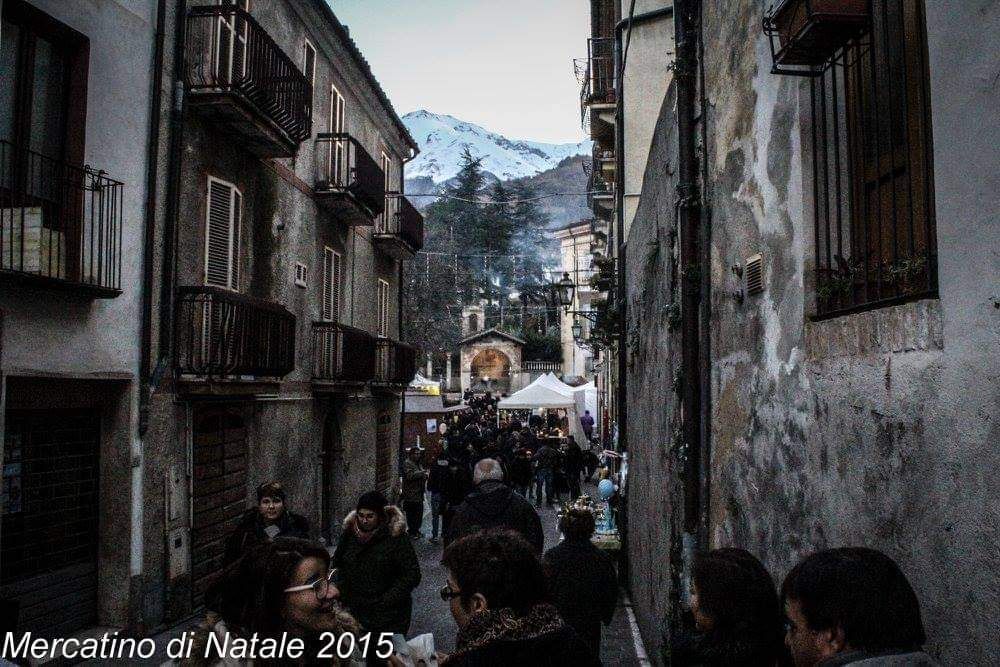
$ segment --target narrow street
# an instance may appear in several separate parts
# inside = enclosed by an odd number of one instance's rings
[[[414,637],[428,632],[433,633],[437,650],[447,653],[454,649],[454,640],[457,629],[446,602],[440,599],[439,590],[448,577],[440,563],[442,544],[431,544],[427,538],[430,534],[430,516],[428,503],[424,517],[423,530],[425,537],[414,541],[414,546],[420,561],[422,577],[419,587],[414,591],[413,606],[413,618],[409,636]],[[612,623],[602,628],[601,660],[606,665],[636,666],[647,664],[638,658],[628,613],[624,604],[624,599],[620,598]],[[545,546],[546,550],[556,545],[559,539],[557,511],[543,507],[539,511],[545,535]],[[595,490],[594,484],[584,483],[584,492],[593,494]]]

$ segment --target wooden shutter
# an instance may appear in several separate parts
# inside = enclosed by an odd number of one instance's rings
[[[388,290],[389,286],[386,281],[379,279],[378,284],[378,292],[377,296],[378,310],[378,335],[384,337],[388,336]]]
[[[322,319],[326,321],[338,321],[339,317],[341,297],[342,255],[327,246],[324,250],[322,291]]]
[[[241,219],[242,197],[238,190],[232,185],[210,177],[208,185],[207,202],[205,268],[205,284],[228,289],[238,289],[239,279],[239,230]]]

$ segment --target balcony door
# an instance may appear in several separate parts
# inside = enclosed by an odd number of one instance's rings
[[[239,292],[239,273],[240,235],[243,194],[232,184],[210,176],[208,182],[206,203],[205,256],[204,283],[208,286]],[[237,323],[233,321],[234,311],[219,300],[207,297],[202,308],[202,339],[201,352],[204,363],[227,367],[237,353],[237,346],[228,342],[236,335]]]
[[[89,46],[88,38],[20,0],[7,0],[1,3],[0,46],[0,227],[0,268],[64,279],[76,279],[80,273],[81,215],[85,183],[79,170],[68,170],[65,164],[80,165],[84,162]]]
[[[330,184],[335,187],[343,187],[349,184],[347,172],[348,168],[347,142],[340,138],[335,137],[329,142],[330,150],[328,160],[328,169]],[[329,131],[333,136],[343,133],[346,127],[345,114],[345,102],[343,97],[335,86],[331,84],[330,99]]]
[[[383,173],[383,188],[385,193],[384,202],[384,208],[379,220],[378,231],[385,233],[391,233],[391,228],[393,211],[392,210],[393,199],[390,195],[394,190],[392,183],[393,180],[390,173],[391,161],[386,152],[381,151],[381,166]]]
[[[213,66],[216,81],[222,86],[230,86],[245,80],[247,71],[247,39],[249,27],[245,16],[238,11],[219,15],[215,34],[213,54]],[[216,0],[216,4],[249,12],[249,0]]]

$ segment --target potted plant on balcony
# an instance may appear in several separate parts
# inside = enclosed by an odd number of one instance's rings
[[[821,68],[837,50],[865,31],[869,21],[869,0],[782,0],[777,6],[772,8],[764,20],[764,28],[771,41],[772,54],[775,66],[804,66],[810,68]],[[806,69],[806,73],[815,72],[815,69]]]

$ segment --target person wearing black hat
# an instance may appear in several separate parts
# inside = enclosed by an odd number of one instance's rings
[[[309,524],[306,518],[287,509],[286,504],[286,494],[281,484],[277,482],[269,482],[259,486],[256,493],[257,506],[248,510],[233,532],[226,540],[224,559],[224,564],[235,562],[245,553],[254,547],[279,537],[309,538]]]
[[[371,632],[374,640],[383,632],[406,634],[410,627],[412,608],[412,592],[421,580],[420,567],[410,539],[406,533],[406,520],[399,508],[392,506],[379,491],[369,491],[359,498],[356,510],[347,515],[343,523],[344,529],[334,554],[334,564],[339,570],[340,591],[343,602],[366,630]]]

